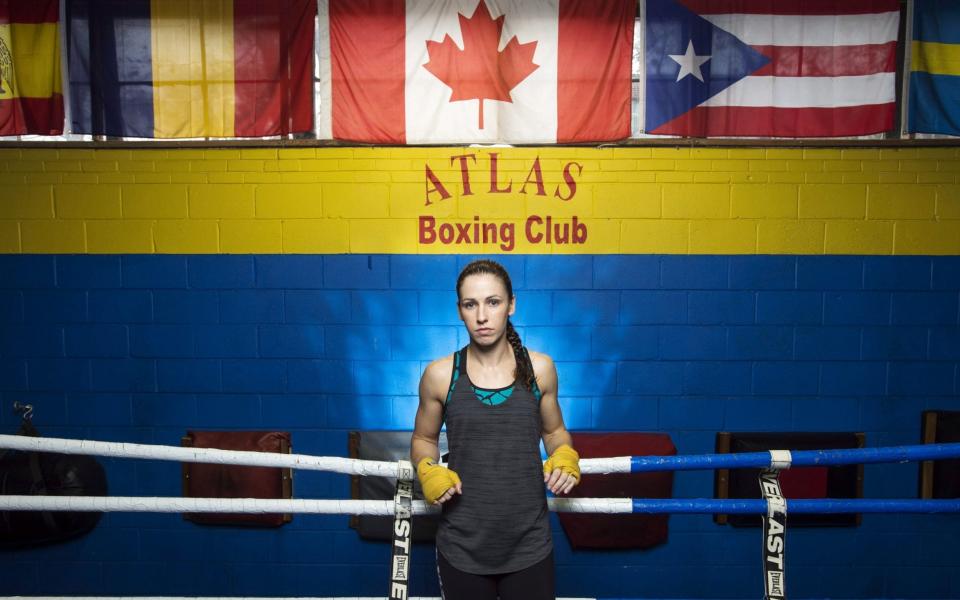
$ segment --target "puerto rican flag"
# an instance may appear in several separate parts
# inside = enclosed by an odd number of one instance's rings
[[[896,49],[900,12],[898,0],[645,0],[645,132],[652,134],[685,136],[822,137],[855,136],[885,132],[893,128],[896,96]]]

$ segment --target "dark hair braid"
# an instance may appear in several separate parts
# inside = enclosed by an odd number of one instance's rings
[[[508,318],[506,332],[506,337],[513,349],[516,360],[516,367],[514,373],[514,377],[523,384],[528,390],[532,390],[535,379],[531,361],[529,361],[525,352],[519,335]]]
[[[515,379],[523,384],[527,389],[532,390],[535,382],[535,376],[531,362],[528,358],[519,335],[508,317],[506,331],[506,338],[514,352],[516,364],[514,375]],[[461,286],[466,277],[473,275],[490,274],[500,279],[506,289],[509,300],[514,298],[511,280],[505,268],[497,262],[486,259],[473,261],[464,267],[457,280],[456,289],[459,301]]]

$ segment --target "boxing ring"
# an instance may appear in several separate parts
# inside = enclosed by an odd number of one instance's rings
[[[763,452],[669,456],[644,456],[586,459],[580,461],[582,475],[747,468],[760,468],[761,499],[548,498],[549,510],[557,512],[617,514],[761,514],[763,521],[763,586],[766,599],[786,598],[785,562],[786,518],[788,514],[886,513],[911,514],[960,513],[960,499],[786,499],[781,495],[778,477],[780,470],[801,467],[930,461],[960,458],[960,443],[833,450],[774,450]],[[394,500],[342,500],[88,496],[0,495],[0,511],[65,511],[191,513],[278,513],[394,516],[395,521],[393,551],[389,585],[390,599],[421,598],[407,595],[411,516],[438,513],[440,508],[412,499],[414,469],[408,461],[388,462],[297,454],[285,454],[9,435],[0,435],[0,449],[212,464],[286,468],[398,479]],[[118,600],[122,597],[69,596],[74,600]],[[1,600],[54,600],[49,596],[10,597]],[[135,597],[139,600],[171,600],[171,597]],[[333,600],[320,597],[306,600]],[[279,600],[259,597],[255,600]]]

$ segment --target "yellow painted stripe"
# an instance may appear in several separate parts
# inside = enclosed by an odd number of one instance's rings
[[[61,92],[59,36],[56,23],[28,24],[21,23],[7,24],[0,24],[0,40],[6,47],[12,49],[12,65],[7,78],[0,82],[0,99],[17,97],[46,98]],[[3,74],[8,74],[4,69]]]
[[[912,70],[928,72],[932,74],[960,76],[960,44],[949,44],[934,42],[926,42],[914,41],[912,45]]]
[[[233,137],[235,119],[233,8],[232,0],[151,0],[152,63],[153,68],[155,136],[163,138],[202,137]]]
[[[0,149],[0,182],[6,194],[0,205],[0,253],[180,253],[629,254],[960,255],[960,148],[795,149],[547,148],[504,149],[464,148],[146,149]],[[583,164],[574,195],[563,175],[566,164]],[[470,189],[467,193],[458,156],[466,154]],[[543,194],[531,172],[540,164]],[[497,154],[496,178],[491,172],[493,154]],[[439,184],[449,196],[430,192]],[[428,165],[436,181],[425,181]]]

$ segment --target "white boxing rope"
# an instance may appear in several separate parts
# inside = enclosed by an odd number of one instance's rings
[[[371,597],[242,597],[186,597],[164,596],[42,596],[16,596],[4,597],[0,596],[0,600],[389,600],[382,596]],[[442,600],[438,597],[408,597],[408,600]],[[557,598],[557,600],[600,600],[595,598]]]
[[[627,474],[631,473],[632,465],[632,457],[627,456],[621,457],[597,458],[583,458],[579,459],[579,465],[581,470],[581,474]]]
[[[221,498],[134,497],[114,496],[110,497],[86,496],[54,496],[0,495],[0,510],[13,510],[121,512],[182,513],[241,513],[246,514],[269,513],[322,514],[358,514],[382,516],[393,516],[395,512],[394,500],[344,500]],[[414,501],[412,508],[414,514],[439,513],[439,508],[432,510],[421,501]]]
[[[345,514],[385,516],[395,516],[395,504],[393,500],[280,499],[136,497],[0,495],[0,510],[37,511],[194,513],[247,513]],[[548,498],[548,504],[551,510],[562,512],[628,514],[633,512],[632,500],[628,498]],[[422,500],[411,502],[413,515],[439,514],[441,507],[429,505]]]
[[[199,463],[290,468],[334,472],[353,475],[392,477],[397,478],[399,466],[394,462],[364,460],[339,457],[327,457],[299,454],[290,454],[142,444],[0,434],[0,448],[16,450],[102,456],[107,457],[163,460]],[[629,456],[625,457],[590,459],[580,459],[581,474],[630,473],[631,461]]]
[[[549,509],[553,512],[604,514],[630,514],[634,512],[633,499],[629,498],[587,498],[551,497],[547,499]]]
[[[290,468],[335,472],[354,475],[366,475],[396,477],[398,472],[397,462],[372,461],[337,457],[325,457],[297,454],[289,454],[141,444],[12,435],[0,435],[0,448],[17,450],[89,455],[124,458],[151,459],[198,463]]]

